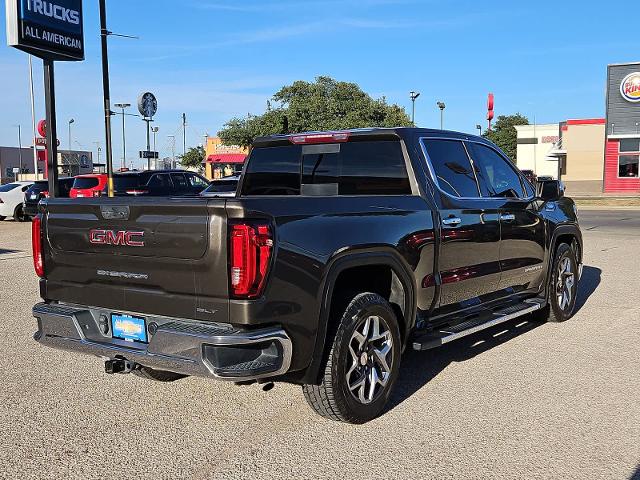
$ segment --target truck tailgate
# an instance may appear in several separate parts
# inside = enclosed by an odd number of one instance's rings
[[[225,199],[138,197],[134,198],[106,198],[71,200],[57,199],[48,201],[44,212],[46,299],[132,312],[191,318],[208,321],[228,322],[227,241]]]

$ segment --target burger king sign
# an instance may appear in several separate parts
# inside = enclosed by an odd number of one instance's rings
[[[620,87],[620,91],[623,98],[628,101],[636,103],[640,101],[640,72],[635,72],[626,76],[623,80]]]

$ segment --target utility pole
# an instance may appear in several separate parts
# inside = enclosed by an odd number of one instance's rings
[[[32,62],[32,56],[28,55],[29,70],[30,92],[31,109],[32,123],[32,137],[33,155],[34,175],[34,179],[37,181],[39,177],[38,172],[38,162],[36,142],[36,127],[35,112],[34,89],[33,75]]]
[[[186,125],[187,127],[186,120],[186,113],[183,113],[182,116],[183,136],[183,156],[186,155]]]
[[[108,180],[107,189],[109,198],[114,196],[113,189],[113,175],[112,152],[111,123],[110,95],[109,74],[107,36],[111,33],[107,30],[106,7],[106,0],[99,0],[100,20],[101,43],[102,61],[103,87],[104,104],[105,126],[106,154],[106,159]]]
[[[121,167],[124,170],[126,166],[126,144],[125,121],[125,109],[132,105],[128,103],[117,103],[113,106],[121,109],[122,121],[122,137],[123,149]]]
[[[411,118],[412,124],[415,128],[415,103],[416,99],[420,96],[420,92],[411,91],[410,94],[410,98],[412,102],[412,116]]]

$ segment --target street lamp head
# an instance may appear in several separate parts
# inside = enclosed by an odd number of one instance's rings
[[[412,101],[414,101],[420,96],[420,92],[411,91],[410,93],[410,97]]]
[[[157,126],[153,126],[155,127],[151,127],[151,129],[153,133],[157,133],[159,131],[159,127]]]
[[[129,107],[132,105],[129,103],[117,103],[113,105],[117,108],[124,109]]]
[[[74,118],[71,118],[68,123],[71,124],[73,124],[75,122]]]
[[[446,107],[445,103],[440,101],[439,102],[438,100],[437,105],[440,110],[444,110]]]

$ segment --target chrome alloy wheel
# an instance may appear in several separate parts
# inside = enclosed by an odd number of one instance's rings
[[[556,287],[556,291],[558,306],[562,311],[566,311],[571,304],[573,297],[573,290],[575,283],[575,275],[572,268],[571,258],[565,257],[560,262],[558,266],[558,273]]]
[[[391,375],[391,366],[393,362],[393,337],[384,319],[378,316],[367,316],[354,331],[349,342],[349,350],[352,362],[346,374],[347,385],[353,397],[361,403],[366,404],[373,402],[388,383]]]

